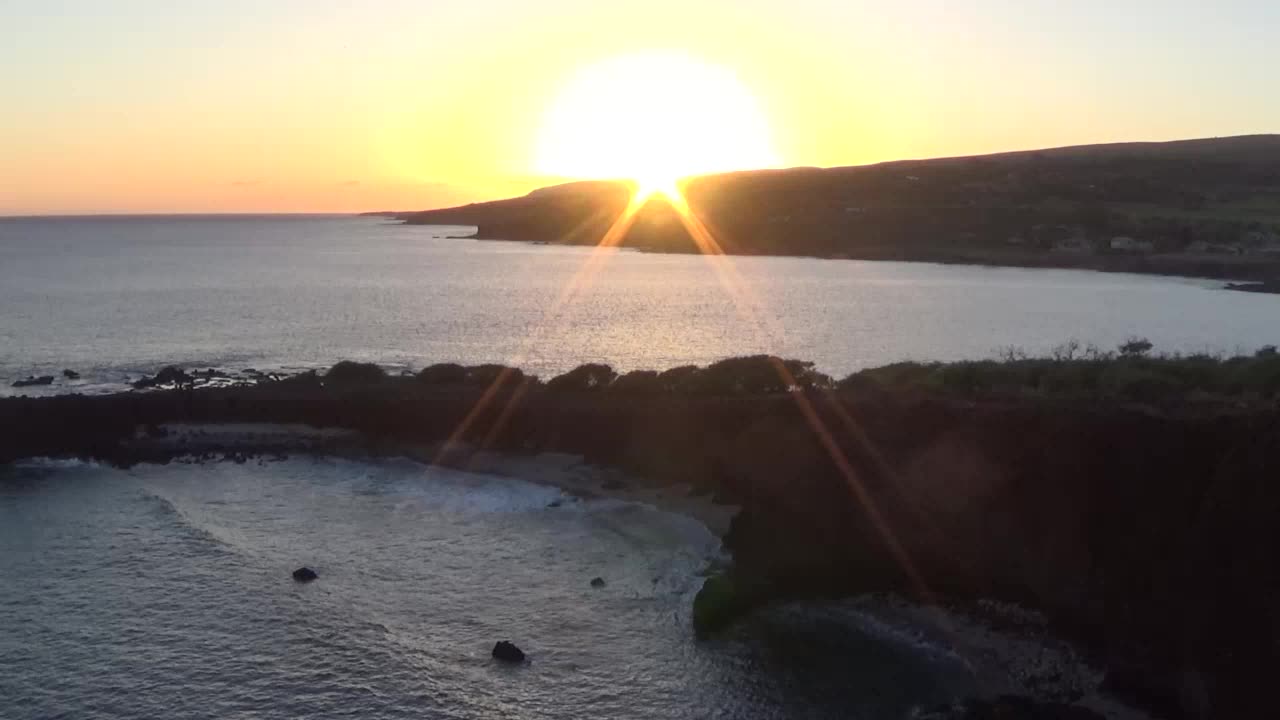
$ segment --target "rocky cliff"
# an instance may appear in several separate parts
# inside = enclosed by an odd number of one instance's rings
[[[170,422],[297,422],[361,430],[370,451],[449,441],[441,460],[464,464],[470,449],[570,452],[659,481],[686,482],[744,506],[725,541],[734,555],[731,612],[782,598],[892,590],[927,601],[1011,600],[1044,611],[1057,628],[1111,670],[1110,686],[1169,717],[1255,717],[1271,700],[1269,683],[1280,666],[1280,483],[1280,414],[1272,407],[1178,413],[1124,405],[1025,399],[978,401],[862,388],[797,390],[755,394],[704,388],[703,392],[601,391],[586,379],[566,387],[535,383],[517,373],[499,370],[484,384],[469,384],[466,372],[421,378],[368,378],[339,383],[308,377],[254,387],[133,393],[114,396],[0,399],[0,461],[30,455],[82,455],[121,463],[168,458],[125,442],[138,429]]]

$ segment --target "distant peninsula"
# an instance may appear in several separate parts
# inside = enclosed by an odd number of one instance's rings
[[[687,203],[726,253],[1071,268],[1193,276],[1258,283],[1236,289],[1275,290],[1280,284],[1280,134],[1163,142],[1092,145],[967,157],[897,161],[864,166],[749,171],[694,177],[681,183]],[[476,238],[563,244],[596,244],[628,205],[633,187],[621,181],[587,181],[542,188],[522,197],[426,211],[370,213],[395,217],[409,224],[476,226]],[[658,252],[696,252],[696,246],[670,204],[656,195],[640,209],[620,245]]]

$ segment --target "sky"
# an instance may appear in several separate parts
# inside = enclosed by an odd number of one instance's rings
[[[749,92],[758,147],[740,153],[744,163],[766,158],[777,166],[832,166],[1100,142],[1208,137],[1280,131],[1280,98],[1274,73],[1280,66],[1280,3],[1273,0],[1074,0],[871,1],[857,0],[631,0],[303,1],[0,0],[0,214],[187,212],[341,212],[430,208],[515,195],[564,179],[546,161],[546,135],[573,138],[588,126],[547,127],[548,121],[584,104],[559,100],[588,67],[609,67],[611,57],[676,52],[729,77]],[[635,122],[650,122],[661,103],[647,97],[629,111],[625,94],[608,93],[607,108],[590,122],[619,118],[620,143],[635,142]],[[701,110],[672,103],[672,112],[707,114],[709,126],[726,121],[725,101]]]

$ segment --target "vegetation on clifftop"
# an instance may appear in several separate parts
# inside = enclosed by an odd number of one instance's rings
[[[855,373],[839,383],[844,388],[868,385],[888,390],[925,390],[960,395],[1019,395],[1098,398],[1153,403],[1222,399],[1273,401],[1280,395],[1280,355],[1274,346],[1266,346],[1254,354],[1228,357],[1203,354],[1181,355],[1151,355],[1151,343],[1143,339],[1132,339],[1113,352],[1071,342],[1060,346],[1047,357],[1031,357],[1015,349],[1005,350],[999,359],[942,363],[901,362]]]
[[[758,355],[725,359],[704,367],[682,366],[662,371],[638,370],[620,374],[607,364],[587,363],[544,382],[515,369],[492,364],[470,368],[451,363],[428,366],[417,374],[418,381],[433,386],[492,384],[502,378],[504,383],[540,386],[553,393],[597,392],[630,396],[669,394],[697,396],[773,395],[800,388],[844,392],[932,393],[958,397],[1005,397],[1083,399],[1137,402],[1158,405],[1224,401],[1267,404],[1280,398],[1280,355],[1275,346],[1267,345],[1251,355],[1153,354],[1150,341],[1134,337],[1111,352],[1072,341],[1062,344],[1043,357],[1033,357],[1017,349],[1005,349],[994,359],[947,362],[902,362],[855,372],[839,381],[821,372],[810,362]],[[345,364],[341,363],[325,377],[330,378]],[[360,376],[375,377],[374,371],[366,370]]]

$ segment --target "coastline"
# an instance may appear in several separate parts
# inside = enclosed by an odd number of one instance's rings
[[[1211,255],[1203,256],[1170,253],[1153,255],[1046,253],[994,251],[968,251],[898,248],[845,251],[834,253],[773,252],[744,252],[728,247],[724,254],[735,257],[766,257],[877,262],[895,262],[999,268],[1087,271],[1220,281],[1224,284],[1222,289],[1280,295],[1280,262],[1271,259],[1233,260]],[[482,229],[470,235],[451,237],[450,239],[542,245],[585,246],[580,242],[565,241],[561,238],[516,238],[485,236]],[[696,247],[674,247],[658,245],[631,245],[623,248],[645,253],[685,255],[700,253]],[[428,226],[432,223],[416,223],[394,215],[400,224]]]
[[[210,461],[246,462],[256,456],[298,453],[368,458],[403,457],[431,466],[451,468],[479,474],[511,478],[555,488],[584,500],[604,498],[647,505],[662,511],[687,516],[703,524],[715,536],[724,539],[740,506],[716,502],[709,494],[698,494],[690,484],[656,482],[616,469],[588,464],[581,455],[552,452],[528,454],[476,450],[452,446],[446,454],[443,444],[384,445],[351,430],[282,423],[164,423],[151,428],[137,428],[125,447],[141,452],[158,463],[184,456],[202,457]]]
[[[789,601],[894,593],[925,606],[996,600],[1040,611],[1055,635],[1075,644],[1102,671],[1109,694],[1169,718],[1192,717],[1205,706],[1229,716],[1264,701],[1262,676],[1279,658],[1255,629],[1276,621],[1276,609],[1258,589],[1280,577],[1274,554],[1280,498],[1273,478],[1280,461],[1280,412],[1274,347],[1253,356],[1217,359],[1117,355],[940,364],[905,363],[856,374],[836,383],[801,362],[764,357],[736,358],[706,368],[617,376],[604,365],[586,365],[544,383],[510,367],[437,365],[414,376],[389,376],[375,365],[340,363],[323,376],[312,374],[250,386],[178,387],[112,395],[0,399],[0,461],[35,456],[90,459],[124,467],[187,455],[247,462],[244,452],[286,452],[302,443],[308,451],[366,457],[407,456],[480,472],[544,475],[543,482],[570,489],[702,513],[682,500],[695,496],[740,506],[722,536],[733,565],[707,580],[694,605],[694,629],[716,632],[700,620],[706,595],[715,627],[727,627],[754,609]],[[174,426],[221,427],[244,437],[174,433]],[[314,427],[299,441],[280,425]],[[791,383],[780,383],[778,365],[787,368]]]

